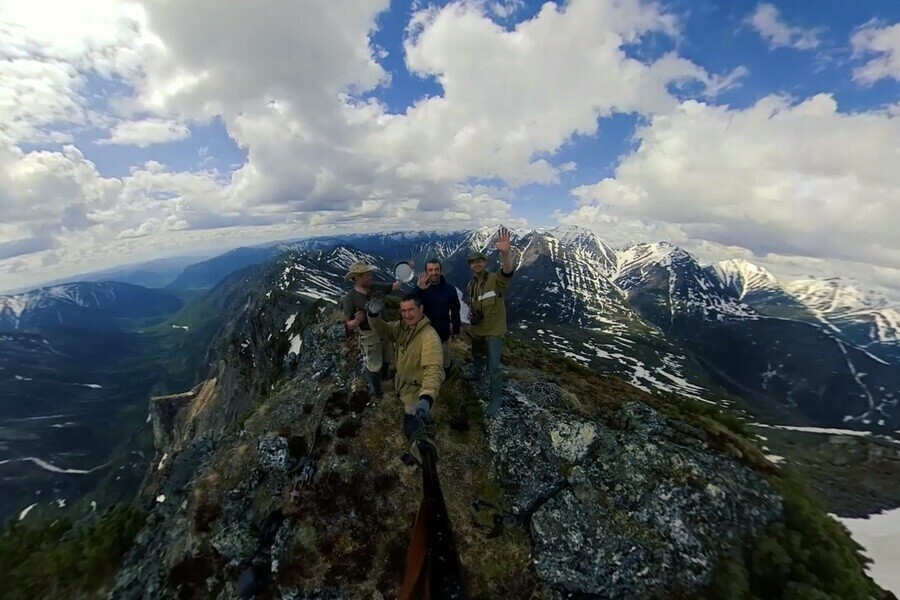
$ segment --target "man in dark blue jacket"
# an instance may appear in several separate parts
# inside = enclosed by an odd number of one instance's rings
[[[419,277],[418,286],[414,293],[422,299],[426,315],[442,341],[444,366],[445,370],[449,368],[450,362],[449,342],[451,335],[456,336],[460,334],[460,303],[456,287],[448,283],[442,274],[441,264],[437,259],[433,258],[426,261],[425,272]]]

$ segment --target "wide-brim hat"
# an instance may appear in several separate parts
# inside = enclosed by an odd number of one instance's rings
[[[351,265],[347,274],[345,276],[345,280],[352,281],[355,276],[363,274],[369,272],[377,270],[377,267],[368,264],[364,262],[356,262]]]
[[[483,252],[479,251],[474,251],[469,253],[467,259],[469,263],[476,260],[487,260],[487,256]]]

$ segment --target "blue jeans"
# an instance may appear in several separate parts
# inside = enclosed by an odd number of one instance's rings
[[[499,403],[502,397],[503,383],[503,375],[501,363],[501,356],[502,338],[497,336],[472,336],[472,345],[473,360],[476,374],[479,378],[483,376],[486,365],[490,382],[490,392],[491,400]]]

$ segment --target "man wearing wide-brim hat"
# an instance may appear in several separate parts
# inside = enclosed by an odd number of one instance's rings
[[[501,408],[503,387],[501,357],[502,339],[507,330],[505,298],[509,282],[515,272],[510,252],[511,246],[509,230],[501,226],[494,246],[501,256],[501,271],[487,272],[487,256],[481,251],[473,251],[467,256],[472,278],[467,287],[467,301],[469,308],[470,327],[468,332],[472,339],[472,351],[475,370],[467,379],[480,379],[486,366],[490,382],[490,402],[485,411],[487,417],[493,416]]]
[[[377,397],[382,395],[382,379],[387,380],[391,350],[389,341],[380,337],[369,325],[366,314],[366,304],[371,296],[375,293],[387,294],[400,289],[403,285],[399,280],[392,283],[373,283],[373,273],[378,268],[364,262],[355,262],[350,267],[344,279],[353,282],[353,289],[344,297],[343,306],[346,327],[351,331],[357,331],[361,350],[365,358],[366,368],[366,377],[371,393]]]

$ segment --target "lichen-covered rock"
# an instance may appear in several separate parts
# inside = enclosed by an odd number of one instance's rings
[[[255,533],[246,523],[229,523],[218,528],[212,537],[211,542],[214,548],[223,556],[233,561],[238,562],[251,558],[257,549],[258,545]]]
[[[577,463],[584,459],[597,438],[597,429],[592,423],[577,423],[569,421],[564,421],[552,426],[549,431],[551,444],[555,454],[570,463]]]
[[[544,580],[563,590],[614,599],[654,597],[670,590],[691,591],[709,582],[719,555],[739,543],[742,537],[758,534],[767,523],[781,514],[780,498],[762,478],[749,469],[725,457],[675,443],[664,419],[645,404],[627,403],[616,416],[627,429],[616,432],[596,423],[599,438],[612,437],[618,441],[612,445],[597,445],[594,455],[586,465],[572,469],[562,490],[539,507],[531,518],[536,570]]]
[[[501,483],[506,487],[517,490],[510,499],[514,509],[521,514],[530,514],[537,506],[559,490],[566,482],[561,468],[565,463],[576,464],[583,460],[600,440],[598,430],[593,424],[556,409],[539,404],[518,390],[515,385],[507,385],[510,396],[504,404],[505,408],[488,422],[489,441],[494,465]]]
[[[211,545],[224,557],[235,563],[247,560],[253,557],[259,548],[258,529],[256,524],[249,519],[253,513],[251,509],[252,492],[258,484],[258,476],[251,476],[238,487],[226,493],[222,508],[222,512],[211,537]]]
[[[293,463],[289,451],[288,440],[280,436],[265,436],[258,441],[257,450],[261,468],[267,472],[286,472],[292,467]]]
[[[285,521],[281,526],[277,532],[270,551],[271,568],[271,572],[273,580],[278,580],[285,562],[290,556],[294,532],[290,522]]]

